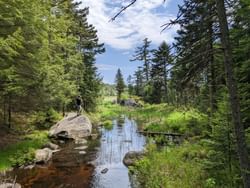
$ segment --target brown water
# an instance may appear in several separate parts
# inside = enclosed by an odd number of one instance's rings
[[[52,160],[46,165],[36,167],[30,170],[19,169],[12,172],[9,175],[13,177],[17,176],[17,182],[21,184],[23,188],[127,188],[131,187],[127,169],[122,162],[123,158],[128,151],[139,151],[143,150],[145,143],[145,138],[141,135],[137,133],[137,127],[136,122],[125,117],[121,117],[113,121],[113,129],[109,130],[101,129],[102,136],[101,136],[100,140],[94,141],[88,141],[88,145],[87,154],[83,155],[79,154],[79,151],[73,148],[80,146],[72,142],[62,145],[62,150],[54,154]],[[107,173],[102,173],[100,172],[106,168]]]

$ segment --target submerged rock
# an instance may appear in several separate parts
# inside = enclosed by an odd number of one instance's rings
[[[102,170],[101,173],[104,174],[108,172],[108,168],[106,168]]]
[[[17,183],[13,183],[15,184],[11,183],[3,183],[1,184],[0,182],[0,188],[21,188],[21,185]]]
[[[49,132],[49,136],[52,137],[66,139],[70,139],[79,140],[79,139],[87,137],[91,135],[92,127],[92,125],[88,117],[83,115],[77,116],[77,114],[75,113],[69,113],[68,116],[64,118],[55,125],[51,127],[50,131]]]
[[[87,142],[87,140],[83,139],[76,139],[75,142],[75,144],[86,144]]]
[[[124,165],[129,166],[133,166],[137,160],[139,160],[143,158],[145,154],[143,154],[145,153],[141,151],[139,152],[135,151],[131,151],[127,153],[126,152],[125,158],[124,156],[123,161]]]
[[[76,150],[83,150],[87,149],[87,146],[82,146],[74,148]]]
[[[83,155],[87,153],[84,151],[79,151],[79,154]]]
[[[45,149],[38,149],[35,153],[35,162],[38,163],[45,163],[49,161],[52,157],[53,150],[52,150],[48,148],[43,148]]]

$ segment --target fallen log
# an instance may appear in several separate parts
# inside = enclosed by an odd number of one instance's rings
[[[175,133],[160,132],[145,131],[136,131],[139,133],[145,135],[162,135],[175,137],[179,137],[183,136],[183,134]]]

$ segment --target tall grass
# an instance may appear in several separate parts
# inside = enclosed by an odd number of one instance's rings
[[[142,160],[138,161],[134,167],[130,167],[130,172],[135,174],[142,187],[149,188],[175,188],[179,187],[184,188],[189,188],[193,187],[197,188],[202,187],[207,187],[206,182],[206,178],[202,169],[202,165],[200,161],[201,156],[205,153],[204,149],[199,145],[196,144],[192,145],[187,143],[179,147],[165,148],[159,152],[154,145],[148,146],[148,151],[146,156]]]

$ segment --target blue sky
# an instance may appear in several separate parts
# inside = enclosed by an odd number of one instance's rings
[[[164,4],[162,0],[137,0],[136,4],[128,9],[114,21],[110,23],[110,19],[119,11],[120,7],[125,5],[131,0],[117,0],[113,1],[107,0],[82,0],[82,7],[90,7],[90,13],[87,20],[97,28],[99,40],[105,44],[106,53],[97,56],[96,66],[105,83],[114,83],[115,75],[118,68],[120,68],[124,76],[125,81],[129,75],[132,75],[138,66],[142,64],[141,62],[130,62],[130,60],[136,47],[141,45],[144,38],[147,38],[152,41],[152,48],[157,48],[161,42],[165,40],[167,43],[171,44],[178,28],[178,25],[161,33],[161,25],[168,22],[171,19],[175,18],[178,11],[178,4],[182,4],[182,0],[166,0]]]

